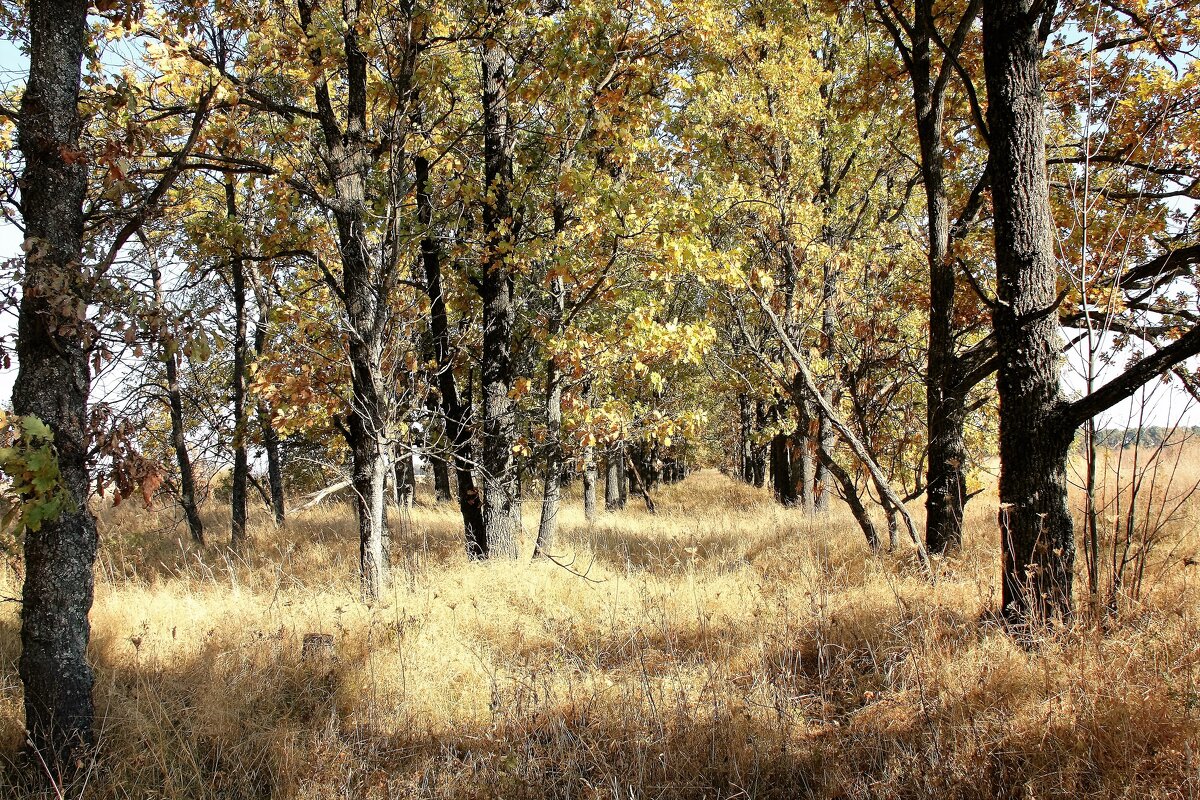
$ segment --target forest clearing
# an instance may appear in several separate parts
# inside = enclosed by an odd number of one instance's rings
[[[552,562],[469,562],[462,551],[456,514],[423,493],[393,540],[395,583],[373,607],[358,603],[356,536],[350,509],[335,503],[304,512],[276,531],[265,511],[253,517],[254,552],[241,560],[219,547],[194,552],[176,512],[149,513],[131,504],[99,514],[102,541],[92,631],[100,759],[89,767],[83,798],[528,798],[945,797],[968,798],[1194,797],[1200,789],[1200,615],[1196,604],[1199,507],[1194,500],[1172,521],[1149,565],[1154,577],[1142,599],[1100,625],[1086,617],[1029,648],[1013,641],[996,619],[995,494],[972,502],[962,553],[938,562],[938,584],[926,581],[910,548],[866,558],[860,531],[844,510],[825,520],[776,505],[768,493],[705,470],[661,491],[654,516],[637,504],[587,524],[576,496],[563,509],[560,559],[584,578]],[[23,734],[15,661],[19,647],[14,604],[3,616],[0,749],[15,753]],[[331,635],[331,651],[303,655],[308,634]],[[1200,480],[1194,454],[1177,481]],[[8,568],[1,594],[16,592],[16,576]],[[229,523],[214,509],[212,528]]]

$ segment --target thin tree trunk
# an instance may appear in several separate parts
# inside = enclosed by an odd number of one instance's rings
[[[754,476],[753,480],[754,486],[761,489],[766,485],[767,477],[767,462],[768,444],[759,444],[754,447],[753,462]],[[760,400],[756,402],[755,416],[756,429],[760,431],[767,426],[767,414],[764,401]]]
[[[239,253],[233,251],[230,255],[230,262],[235,320],[231,382],[234,418],[233,446],[234,458],[231,492],[231,548],[238,553],[244,551],[248,542],[246,527],[249,468],[247,442],[249,415],[246,400],[246,374],[248,349],[245,264]],[[227,176],[224,187],[227,218],[231,221],[237,220],[236,187],[232,176]]]
[[[163,357],[166,380],[167,405],[171,424],[171,441],[180,475],[179,488],[179,500],[184,513],[192,540],[202,548],[205,544],[203,523],[198,510],[194,470],[186,443],[181,391],[179,387],[178,368],[176,360],[177,348],[163,346]],[[156,261],[152,261],[151,272],[155,302],[160,312],[165,312],[165,304],[161,284],[161,272]],[[160,337],[167,337],[166,332],[161,332]]]
[[[868,545],[872,552],[878,552],[880,548],[880,541],[877,529],[867,509],[862,501],[852,476],[823,448],[819,454],[829,473],[841,486],[846,501],[852,513],[864,534]]]
[[[25,724],[29,745],[57,779],[73,770],[77,756],[93,742],[92,669],[87,659],[97,537],[95,523],[87,504],[89,495],[87,405],[90,378],[83,317],[64,319],[64,309],[86,309],[90,284],[80,268],[84,222],[83,210],[88,168],[77,147],[81,124],[78,106],[82,56],[87,35],[88,2],[32,0],[27,4],[30,36],[29,73],[18,120],[18,144],[25,161],[21,206],[28,249],[19,311],[17,348],[19,368],[13,387],[12,407],[18,415],[34,415],[52,429],[62,483],[72,505],[37,530],[25,530],[19,673],[24,687]]]
[[[606,455],[605,482],[605,511],[612,512],[620,509],[619,471],[616,444],[612,444],[607,448]]]
[[[546,361],[547,378],[546,391],[547,440],[543,500],[534,554],[538,556],[544,555],[553,544],[556,530],[562,483],[563,461],[561,438],[562,414],[562,384],[561,375],[555,359],[552,355]],[[562,316],[565,310],[565,286],[561,277],[556,277],[553,285],[551,314],[548,323],[548,333],[552,338],[561,334]]]
[[[256,412],[267,462],[268,485],[270,493],[270,505],[276,526],[282,526],[286,518],[286,503],[279,436],[273,424],[271,408],[265,400],[259,399],[256,405]],[[252,285],[258,307],[258,316],[256,320],[254,336],[254,350],[256,359],[261,360],[266,353],[270,308],[267,292],[260,281],[253,277],[255,273],[251,271]]]
[[[471,433],[468,425],[469,405],[460,400],[454,375],[447,307],[441,279],[442,254],[432,227],[433,209],[429,183],[431,166],[425,158],[418,156],[414,158],[418,220],[425,231],[421,244],[421,257],[430,304],[430,329],[437,371],[437,381],[445,430],[454,464],[459,508],[463,520],[465,549],[470,559],[486,558],[488,551],[480,495],[474,481]]]
[[[737,460],[737,477],[747,483],[752,483],[754,479],[753,448],[753,421],[750,397],[744,393],[738,396],[739,418],[739,434]]]
[[[628,478],[626,443],[623,441],[617,444],[616,453],[618,500],[619,508],[623,509],[627,506],[628,500],[629,481]]]
[[[596,519],[596,495],[597,467],[594,446],[589,445],[584,448],[583,459],[583,499],[585,519],[590,523]]]

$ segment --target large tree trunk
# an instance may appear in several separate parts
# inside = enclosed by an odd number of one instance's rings
[[[335,200],[332,204],[342,270],[341,285],[333,285],[345,307],[352,398],[347,422],[360,541],[360,578],[362,598],[368,602],[378,599],[387,584],[386,539],[386,475],[391,462],[389,431],[392,391],[384,371],[384,337],[390,312],[387,289],[391,284],[394,265],[376,265],[368,246],[369,188],[368,174],[374,160],[367,142],[368,62],[359,42],[360,0],[343,3],[345,76],[345,130],[341,130],[325,74],[322,49],[313,29],[314,0],[298,0],[299,19],[308,37],[309,57],[319,77],[313,82],[317,114],[322,132],[322,160],[327,166]]]
[[[24,536],[25,576],[22,595],[20,676],[24,687],[25,722],[29,746],[44,760],[55,781],[74,768],[76,756],[93,742],[92,670],[87,660],[97,533],[87,502],[89,497],[87,406],[90,378],[84,316],[90,286],[80,267],[84,222],[82,210],[87,182],[86,162],[77,149],[81,123],[77,107],[89,2],[32,0],[27,4],[30,31],[29,74],[18,121],[18,143],[26,165],[21,179],[22,211],[28,248],[18,323],[18,370],[13,389],[13,410],[20,415],[35,415],[52,429],[63,486],[74,505]]]
[[[465,548],[469,559],[485,558],[489,550],[485,533],[481,499],[473,475],[474,462],[470,429],[467,424],[470,408],[460,400],[454,375],[447,306],[443,290],[441,273],[442,253],[432,227],[432,199],[429,186],[430,164],[424,157],[414,157],[418,219],[425,232],[421,242],[421,257],[430,304],[430,330],[437,372],[436,380],[440,397],[442,416],[455,471],[459,508],[463,521]]]
[[[249,481],[249,467],[247,445],[249,414],[246,399],[246,375],[248,348],[245,263],[239,253],[230,253],[230,262],[235,321],[231,383],[233,399],[234,424],[233,441],[234,462],[231,491],[231,548],[237,552],[244,551],[247,545],[247,501]],[[237,219],[236,186],[231,175],[225,182],[226,215],[231,222]]]
[[[515,319],[513,277],[503,246],[511,241],[514,222],[510,200],[513,175],[508,103],[507,53],[498,38],[504,17],[504,6],[500,0],[487,0],[488,29],[481,57],[485,194],[482,213],[485,242],[481,286],[483,333],[481,376],[483,393],[483,441],[482,450],[484,521],[489,557],[517,558],[519,552],[513,523],[514,483],[513,446],[515,439],[515,410],[510,393],[513,385],[512,332]]]
[[[1061,403],[1059,365],[1061,347],[1056,310],[1056,268],[1052,246],[1053,231],[1048,196],[1042,90],[1038,69],[1042,47],[1038,15],[1031,0],[986,0],[983,12],[984,59],[988,96],[998,304],[993,315],[999,358],[998,390],[1000,406],[1000,520],[1002,551],[1002,601],[1005,618],[1016,625],[1051,618],[1067,618],[1072,612],[1072,584],[1075,547],[1072,519],[1067,504],[1066,456],[1074,431],[1058,416]]]

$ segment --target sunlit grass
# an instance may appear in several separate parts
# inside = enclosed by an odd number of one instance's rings
[[[990,621],[999,566],[994,499],[972,501],[963,554],[938,563],[939,581],[930,587],[909,548],[872,558],[848,514],[819,519],[774,506],[768,494],[706,471],[660,493],[657,516],[635,505],[587,525],[576,498],[563,508],[555,562],[468,563],[455,506],[426,503],[393,519],[393,587],[374,608],[359,604],[352,511],[340,504],[311,510],[276,531],[264,513],[254,521],[252,553],[240,562],[215,543],[228,534],[215,507],[208,517],[213,545],[197,553],[169,509],[154,514],[128,505],[101,512],[102,550],[92,622],[101,748],[83,796],[99,798],[582,797],[974,797],[1187,796],[1200,792],[1200,624],[1195,601],[1195,508],[1176,521],[1175,542],[1151,592],[1104,627],[1085,619],[1033,648],[1021,648]],[[22,742],[17,605],[7,603],[0,625],[0,749],[12,762]],[[334,657],[302,659],[302,638],[312,632],[334,636]],[[20,580],[10,567],[0,594],[16,596]],[[537,502],[526,500],[526,531],[535,529]],[[7,765],[8,793],[16,793],[14,767]]]

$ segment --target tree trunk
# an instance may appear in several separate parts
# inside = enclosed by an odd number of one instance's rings
[[[618,445],[614,443],[609,446],[606,453],[605,488],[605,511],[612,512],[620,509],[619,466]]]
[[[21,180],[23,217],[28,248],[18,322],[18,370],[13,389],[13,410],[20,415],[34,415],[52,429],[63,486],[73,506],[25,534],[19,672],[24,688],[25,725],[29,744],[57,780],[74,769],[76,756],[93,743],[92,669],[87,660],[97,533],[87,502],[89,496],[87,402],[90,378],[84,316],[90,284],[80,267],[84,221],[82,212],[87,180],[86,162],[78,151],[80,66],[87,34],[88,2],[32,0],[27,4],[30,31],[29,74],[18,121],[18,144],[26,164]]]
[[[367,141],[368,60],[360,45],[360,2],[343,3],[345,78],[345,131],[341,129],[325,75],[322,48],[313,25],[314,0],[298,0],[299,19],[308,39],[309,57],[318,77],[313,83],[317,114],[322,133],[321,159],[327,166],[335,200],[332,206],[342,270],[341,285],[328,281],[344,305],[351,381],[351,399],[347,430],[352,459],[352,475],[360,540],[360,571],[361,597],[368,603],[378,599],[387,584],[386,539],[386,475],[391,462],[389,431],[392,392],[384,372],[384,334],[391,311],[387,291],[395,265],[376,265],[369,248],[370,184],[367,178],[374,159]]]
[[[585,518],[590,524],[596,517],[596,493],[597,467],[594,446],[585,446],[583,457],[583,499]]]
[[[547,359],[546,409],[547,426],[546,465],[544,479],[543,500],[534,554],[538,556],[544,555],[553,544],[556,529],[562,483],[563,461],[561,438],[562,414],[562,384],[560,372],[553,356]],[[557,337],[561,332],[562,318],[565,308],[565,287],[561,276],[554,279],[551,315],[548,322],[548,332],[551,337]]]
[[[230,255],[230,262],[235,321],[231,383],[233,399],[234,424],[233,441],[234,462],[231,491],[231,547],[236,552],[243,552],[247,545],[247,502],[249,483],[249,467],[247,447],[249,416],[246,400],[246,377],[248,349],[245,264],[239,253],[233,251]],[[228,175],[224,185],[227,217],[231,222],[237,220],[236,188],[233,177]]]
[[[179,488],[179,499],[193,541],[202,548],[205,544],[203,523],[198,510],[194,470],[186,443],[181,392],[179,386],[176,347],[166,346],[168,333],[164,331],[159,334],[162,340],[168,410],[171,424],[171,441],[180,475]],[[151,275],[156,304],[164,321],[166,320],[165,305],[161,283],[161,272],[156,261],[152,261]]]
[[[774,436],[771,442],[771,455],[770,459],[771,473],[771,479],[777,501],[784,506],[793,506],[796,502],[796,487],[792,472],[790,438],[788,434],[779,433]]]
[[[282,526],[286,519],[285,504],[286,500],[283,477],[279,436],[272,422],[270,408],[264,400],[257,403],[257,415],[267,459],[268,477],[268,486],[270,494],[270,500],[275,526]]]
[[[737,477],[747,483],[752,483],[754,479],[753,446],[753,421],[750,398],[746,393],[738,396],[739,416],[739,434],[737,460]]]
[[[426,453],[433,480],[435,502],[439,503],[451,501],[452,496],[449,465],[446,457],[445,434],[444,430],[436,432],[436,438],[427,431],[426,442]],[[431,411],[438,411],[436,403],[431,397],[429,407]]]
[[[819,450],[820,456],[827,469],[828,474],[838,481],[842,489],[846,501],[865,536],[868,545],[872,552],[878,552],[880,548],[880,541],[876,527],[862,501],[852,476],[838,463],[826,449]]]
[[[466,425],[470,409],[460,399],[454,374],[447,307],[441,279],[442,254],[432,226],[432,199],[429,186],[430,166],[425,157],[414,157],[418,220],[425,232],[421,242],[421,257],[430,304],[430,329],[437,371],[437,382],[445,431],[454,464],[460,512],[463,520],[465,548],[469,559],[485,558],[488,552],[483,520],[481,499],[473,477],[474,462],[470,428]]]
[[[619,508],[624,509],[628,503],[629,481],[627,462],[626,442],[621,441],[617,446],[616,455]]]
[[[767,458],[768,446],[764,444],[759,444],[754,447],[753,456],[753,480],[754,486],[761,489],[765,486],[767,478]],[[757,430],[761,431],[766,425],[767,416],[764,402],[760,400],[756,402],[755,418]]]
[[[255,406],[267,463],[268,484],[270,493],[270,504],[276,526],[283,526],[286,515],[285,506],[286,500],[283,477],[279,436],[273,424],[270,406],[265,400],[260,399]],[[261,360],[266,352],[270,310],[268,295],[260,280],[253,277],[255,273],[251,271],[252,285],[258,307],[258,316],[256,320],[254,336],[254,352],[257,360]]]
[[[1056,270],[1046,168],[1042,86],[1038,72],[1042,43],[1039,33],[1040,20],[1030,0],[986,0],[983,11],[984,61],[988,95],[995,244],[999,303],[993,315],[1000,364],[997,384],[1000,404],[1000,520],[1002,551],[1002,600],[1004,617],[1014,625],[1071,616],[1075,545],[1072,520],[1067,504],[1066,458],[1073,431],[1060,418],[1060,339],[1056,314]]]
[[[362,598],[369,603],[379,599],[387,585],[388,577],[387,571],[388,561],[385,544],[387,539],[386,493],[387,475],[391,462],[388,443],[382,432],[369,426],[362,414],[351,414],[348,420],[353,469],[352,484],[358,521],[360,550],[360,586]]]
[[[811,438],[812,434],[812,416],[808,407],[803,405],[799,409],[799,423],[797,431],[793,436],[793,457],[795,489],[800,506],[808,513],[813,513],[815,509],[814,489],[816,481],[816,466]]]
[[[937,554],[956,549],[961,545],[963,508],[966,493],[965,470],[966,453],[963,437],[965,418],[965,399],[959,385],[955,341],[954,315],[956,287],[955,267],[948,257],[950,224],[945,182],[944,113],[944,89],[934,82],[932,71],[932,36],[935,24],[931,0],[917,0],[910,76],[912,80],[922,176],[927,204],[930,304],[926,383],[928,439],[926,495],[926,542],[928,551]]]
[[[415,467],[410,446],[402,444],[398,449],[396,456],[393,470],[395,491],[395,501],[398,508],[411,509],[414,503],[416,490],[415,475]]]
[[[489,557],[517,558],[518,551],[512,511],[514,496],[513,446],[515,439],[515,409],[510,394],[513,385],[512,332],[515,319],[514,280],[504,250],[512,238],[513,217],[510,196],[513,174],[508,102],[507,52],[498,38],[502,28],[505,10],[501,0],[487,0],[488,28],[481,57],[485,195],[482,212],[485,242],[481,286],[483,333],[481,376],[483,392],[483,443],[482,450],[484,521]]]

